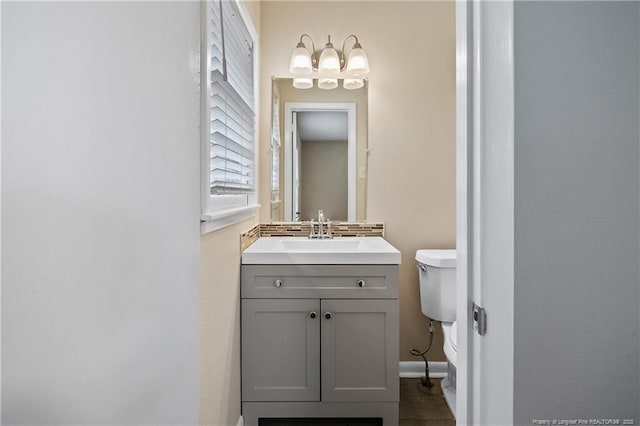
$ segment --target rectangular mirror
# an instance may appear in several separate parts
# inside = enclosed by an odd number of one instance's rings
[[[292,78],[274,78],[272,87],[271,170],[271,221],[306,221],[317,218],[317,210],[323,210],[327,219],[338,221],[361,221],[366,219],[367,134],[367,84],[361,89],[347,90],[340,87],[330,90],[325,90],[315,87],[303,90],[294,88]]]

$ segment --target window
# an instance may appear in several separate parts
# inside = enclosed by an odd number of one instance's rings
[[[202,188],[203,232],[212,231],[250,217],[256,213],[257,208],[255,163],[256,159],[256,110],[255,106],[256,46],[255,31],[245,13],[236,0],[210,0],[204,4],[203,44],[201,77],[202,85],[202,131],[203,135]]]

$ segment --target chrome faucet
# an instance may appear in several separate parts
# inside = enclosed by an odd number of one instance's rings
[[[312,219],[310,223],[311,227],[311,231],[309,237],[311,239],[332,239],[331,222],[330,220],[326,220],[323,210],[319,210],[318,213],[317,231],[316,228],[316,222]]]
[[[318,238],[323,238],[323,225],[325,222],[325,217],[323,211],[324,210],[319,210],[318,213]]]

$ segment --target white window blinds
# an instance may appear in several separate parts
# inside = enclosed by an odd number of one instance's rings
[[[234,1],[220,0],[213,0],[209,3],[211,8],[211,16],[210,77],[210,130],[209,134],[210,154],[210,194],[241,194],[255,191],[254,171],[255,153],[254,69],[254,49],[252,37],[246,27]]]

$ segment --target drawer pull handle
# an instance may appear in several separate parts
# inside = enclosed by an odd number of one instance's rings
[[[311,319],[315,319],[317,317],[317,313],[315,311],[311,311],[309,315],[309,316]]]
[[[279,279],[276,279],[273,284],[274,286],[279,288],[280,287],[283,285],[283,281]]]
[[[366,286],[366,282],[363,280],[359,280],[357,283],[357,284],[360,288],[364,288]]]
[[[324,315],[326,319],[331,319],[332,317],[332,313],[330,312],[324,312],[326,313]]]

